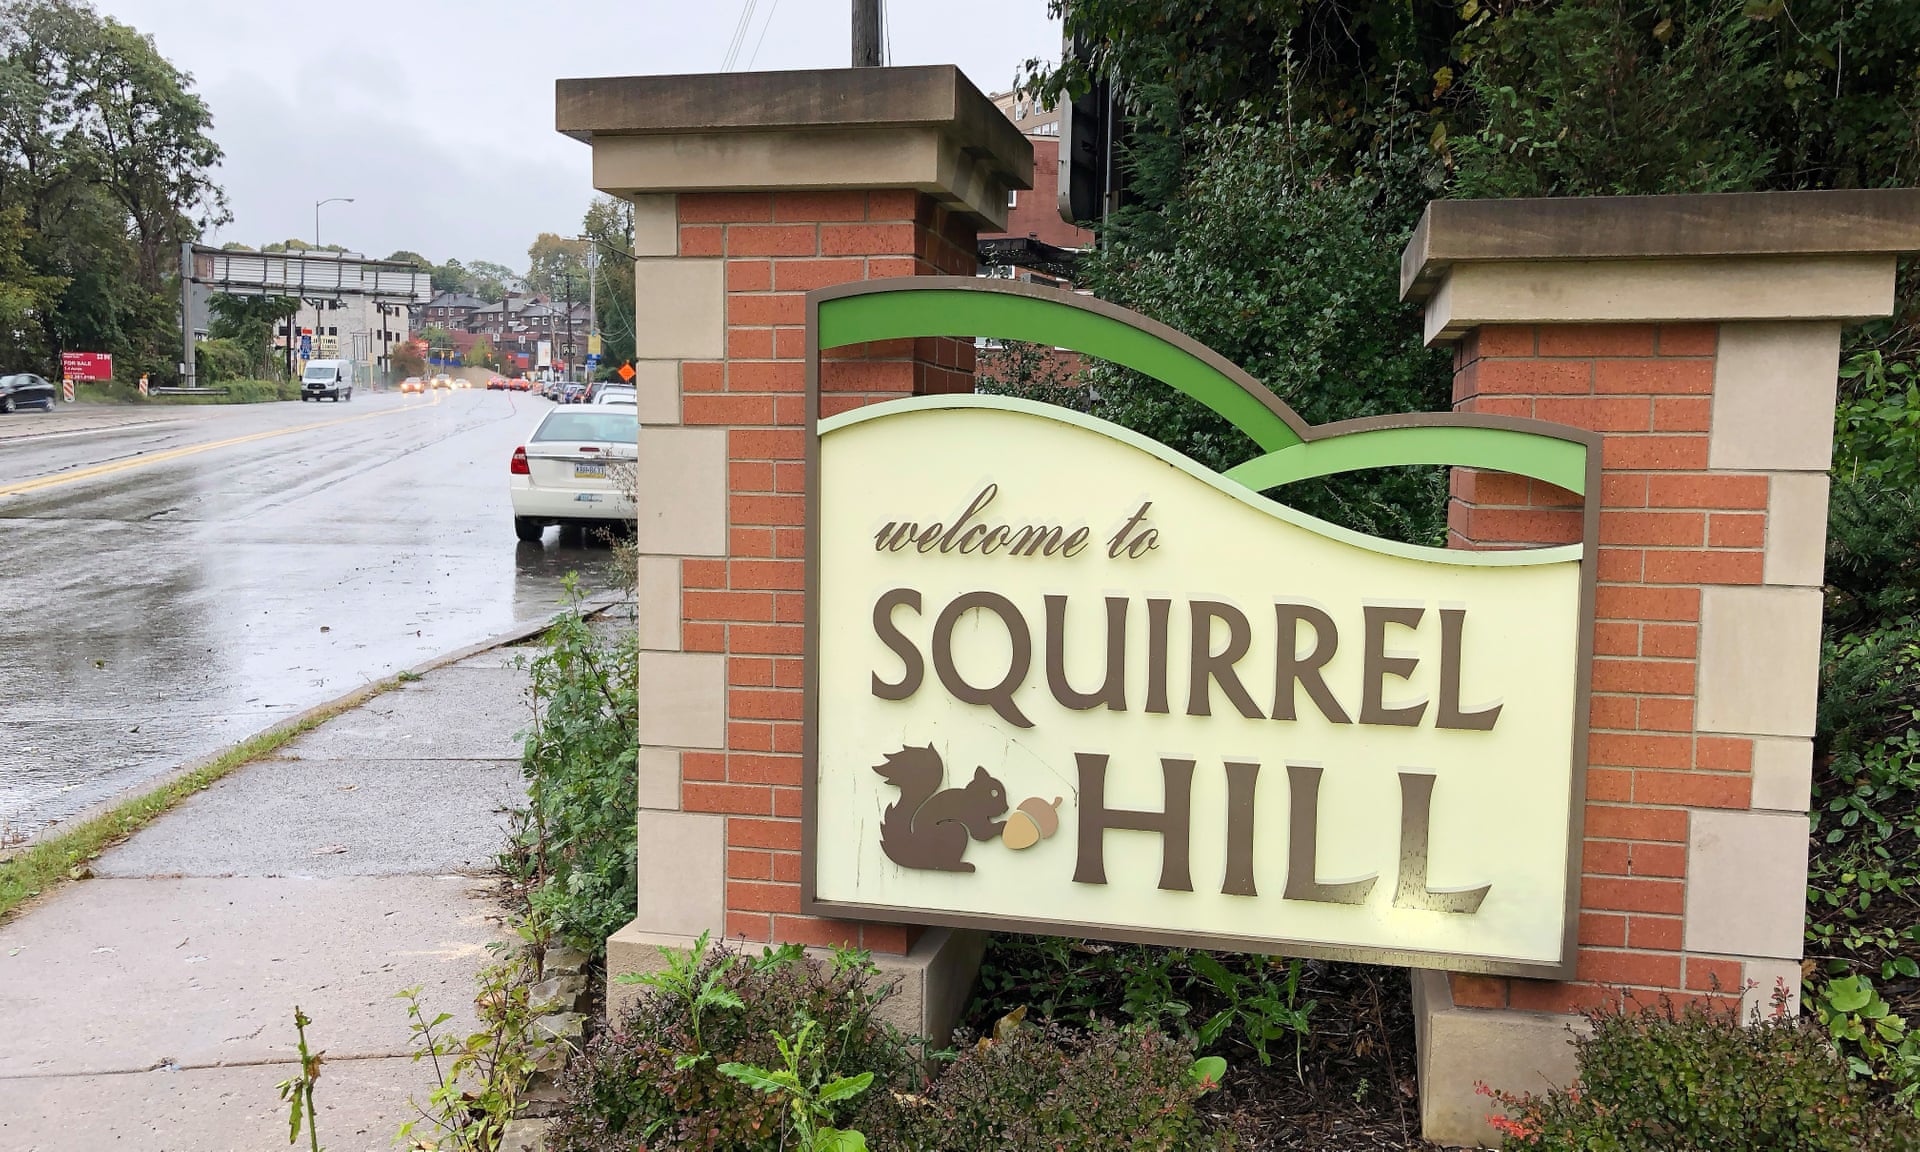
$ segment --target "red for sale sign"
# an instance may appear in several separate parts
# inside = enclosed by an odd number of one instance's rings
[[[62,377],[78,382],[93,381],[107,381],[113,379],[113,363],[111,354],[67,351],[62,353]]]

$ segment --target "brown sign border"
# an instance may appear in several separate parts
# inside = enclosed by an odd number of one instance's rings
[[[1248,373],[1198,341],[1140,314],[1090,296],[1011,281],[945,275],[860,281],[809,291],[806,300],[805,612],[804,633],[801,913],[833,919],[1061,936],[1552,980],[1574,979],[1577,960],[1600,510],[1601,436],[1592,431],[1535,419],[1464,413],[1415,413],[1370,417],[1312,426]],[[1577,443],[1586,447],[1587,471],[1583,503],[1578,662],[1572,734],[1564,923],[1561,957],[1557,963],[1497,959],[1418,949],[1387,948],[1260,937],[1138,929],[1066,920],[1042,920],[821,900],[816,891],[819,746],[818,708],[820,379],[819,308],[824,301],[877,293],[955,289],[1031,296],[1105,316],[1174,344],[1220,371],[1309,442],[1361,431],[1413,427],[1493,428],[1521,431]]]

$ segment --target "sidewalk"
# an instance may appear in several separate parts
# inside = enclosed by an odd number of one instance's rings
[[[287,1146],[287,1120],[273,1085],[295,1073],[294,1004],[310,1015],[309,1045],[328,1054],[316,1092],[322,1141],[330,1152],[386,1151],[398,1126],[413,1115],[405,1100],[431,1091],[431,1070],[408,1060],[408,1018],[395,992],[419,984],[427,1010],[454,1013],[448,1028],[471,1029],[472,975],[491,958],[484,945],[507,934],[486,876],[503,841],[504,809],[524,800],[516,734],[532,720],[525,673],[507,666],[521,648],[484,651],[368,701],[192,798],[95,862],[92,878],[68,884],[0,931],[0,1145],[9,1152],[87,1152],[116,1147],[149,1152],[258,1152]]]

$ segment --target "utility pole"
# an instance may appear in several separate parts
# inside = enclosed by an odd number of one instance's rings
[[[570,271],[564,274],[564,288],[566,296],[567,316],[567,340],[568,380],[575,380],[576,363],[577,359],[575,354],[573,330],[571,275]]]
[[[601,349],[597,339],[597,255],[598,249],[597,244],[590,239],[587,251],[587,257],[589,298],[588,349],[589,355],[599,354]]]
[[[194,387],[196,375],[196,348],[192,324],[191,287],[193,276],[193,244],[189,241],[181,243],[180,260],[182,338],[181,386]]]
[[[881,32],[881,0],[852,0],[852,58],[851,63],[853,67],[879,67],[882,63],[883,50]]]

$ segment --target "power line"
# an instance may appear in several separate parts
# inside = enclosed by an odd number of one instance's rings
[[[743,46],[758,0],[744,0],[742,11],[724,58],[721,71],[726,72],[732,71]]]
[[[779,0],[773,0],[769,13],[764,23],[752,54],[749,59],[748,70],[752,69],[756,61],[761,46],[764,42],[767,32],[770,27],[779,6]]]

